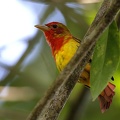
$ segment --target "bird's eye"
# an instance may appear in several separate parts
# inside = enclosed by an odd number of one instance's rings
[[[59,27],[55,24],[51,26],[54,28],[56,28]]]

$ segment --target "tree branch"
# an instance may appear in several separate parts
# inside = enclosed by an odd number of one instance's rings
[[[67,118],[65,119],[68,120],[81,120],[81,119],[83,116],[86,108],[88,104],[87,104],[90,99],[89,100],[90,94],[90,92],[88,88],[84,87],[83,88],[81,91],[82,92],[78,92],[80,93],[76,96],[78,96],[75,102],[73,102],[69,110],[69,114]]]
[[[78,78],[79,78],[81,73],[91,56],[93,52],[94,47],[96,43],[96,42],[102,33],[106,28],[113,20],[115,16],[120,8],[120,1],[118,0],[112,0],[109,7],[105,7],[107,4],[102,4],[102,6],[104,5],[104,10],[102,9],[98,12],[96,17],[91,27],[90,27],[83,40],[80,47],[79,46],[78,50],[73,58],[70,62],[61,73],[53,85],[48,91],[44,97],[38,104],[30,115],[27,120],[56,120],[58,117],[60,112],[68,98],[72,90],[77,82]],[[100,20],[97,21],[97,23],[96,25],[97,16]],[[100,14],[105,14],[103,15]],[[106,0],[103,2],[105,2]],[[101,11],[102,10],[102,13]]]

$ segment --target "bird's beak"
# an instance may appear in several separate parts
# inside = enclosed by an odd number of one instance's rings
[[[49,29],[49,27],[40,25],[35,25],[35,27],[43,31],[48,31]]]

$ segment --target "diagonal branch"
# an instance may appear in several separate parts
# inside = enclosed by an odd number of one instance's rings
[[[99,12],[96,17],[95,22],[93,22],[92,27],[90,27],[83,40],[82,44],[78,50],[73,58],[60,75],[57,79],[53,85],[48,91],[44,97],[38,104],[28,118],[28,120],[56,120],[58,117],[60,112],[68,98],[78,79],[84,68],[91,56],[93,52],[94,47],[96,43],[96,42],[102,33],[106,28],[112,22],[120,8],[120,1],[118,0],[111,0],[112,2],[111,1],[109,8],[105,6],[109,5],[110,4],[102,4],[102,6],[105,5],[103,11],[103,9],[99,10]],[[100,21],[98,20],[96,25],[97,16],[99,17]],[[101,15],[101,10],[104,15]],[[103,2],[106,3],[106,0]]]
[[[69,109],[69,113],[67,118],[65,119],[68,120],[81,120],[84,114],[86,108],[88,104],[86,103],[88,103],[90,99],[89,100],[90,94],[90,92],[88,88],[84,87],[83,88],[81,91],[80,93],[79,91],[79,95],[78,93],[76,101],[72,103],[70,108]]]

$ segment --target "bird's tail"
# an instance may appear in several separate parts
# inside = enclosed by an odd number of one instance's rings
[[[115,95],[114,88],[115,90],[115,85],[109,82],[107,86],[106,87],[98,97],[98,99],[100,103],[100,108],[102,113],[104,113],[110,106],[112,102],[113,96]],[[90,64],[88,63],[82,73],[79,80],[77,81],[79,82],[90,88]],[[112,77],[111,79],[113,80],[115,78]]]
[[[107,86],[106,87],[98,97],[98,99],[100,103],[100,108],[102,113],[104,113],[110,106],[112,102],[113,96],[115,95],[114,88],[115,90],[115,85],[109,82]]]

